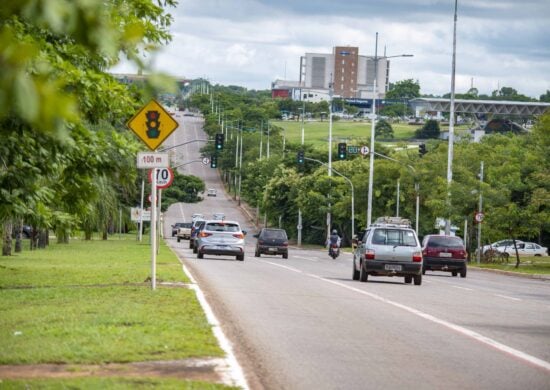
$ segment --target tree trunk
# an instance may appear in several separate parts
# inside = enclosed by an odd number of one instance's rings
[[[41,229],[38,234],[37,248],[43,249],[46,248],[48,241],[48,231],[46,230]]]
[[[3,228],[4,235],[3,240],[2,252],[2,256],[11,256],[12,248],[12,225],[11,221],[9,221],[4,223]]]

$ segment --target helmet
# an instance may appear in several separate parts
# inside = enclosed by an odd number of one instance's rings
[[[337,230],[335,228],[332,232],[332,234],[337,234]]]

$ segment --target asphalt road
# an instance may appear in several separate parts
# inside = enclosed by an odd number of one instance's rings
[[[368,283],[352,282],[352,257],[345,253],[333,261],[324,251],[290,248],[289,259],[272,256],[254,257],[254,223],[223,190],[216,171],[200,163],[184,165],[185,173],[202,177],[210,188],[218,188],[218,196],[206,198],[199,204],[173,204],[165,215],[165,237],[194,275],[221,322],[247,375],[252,389],[400,389],[409,387],[419,389],[550,389],[550,282],[488,273],[470,269],[467,278],[451,277],[448,273],[427,272],[421,286],[405,285],[402,278],[370,278]],[[223,211],[229,219],[239,220],[248,232],[245,262],[239,262],[233,257],[206,256],[199,261],[188,247],[188,242],[170,238],[169,225],[176,221],[188,220],[195,211],[208,215]],[[184,124],[166,141],[164,146],[176,145],[190,139],[203,138],[200,118],[180,117]],[[198,142],[174,150],[173,158],[183,162],[198,158]]]

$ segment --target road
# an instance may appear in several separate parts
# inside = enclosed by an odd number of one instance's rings
[[[196,278],[233,344],[237,357],[244,368],[251,388],[256,389],[398,389],[410,387],[419,389],[550,389],[550,281],[505,276],[470,269],[467,278],[452,277],[446,273],[426,273],[422,286],[405,285],[402,278],[369,278],[368,284],[352,281],[352,257],[345,252],[336,260],[330,259],[325,251],[291,248],[288,259],[271,256],[253,257],[256,230],[251,220],[223,190],[216,171],[200,163],[184,165],[185,172],[205,179],[207,188],[218,188],[218,196],[208,198],[197,204],[173,204],[165,215],[165,238]],[[208,215],[223,211],[229,219],[239,220],[248,232],[245,262],[240,262],[230,257],[207,256],[199,261],[185,242],[177,243],[167,232],[170,224],[178,220],[188,220],[194,211]],[[164,146],[176,145],[192,138],[202,138],[200,118],[180,117],[184,124],[167,141]],[[180,161],[198,159],[198,142],[176,149],[173,157]]]

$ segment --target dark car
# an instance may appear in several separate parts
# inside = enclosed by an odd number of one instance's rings
[[[438,271],[451,272],[454,277],[459,273],[462,278],[466,277],[467,271],[467,253],[463,242],[460,237],[443,235],[428,235],[423,238],[422,251],[424,260],[423,271],[423,275],[427,270],[434,271]]]
[[[257,234],[253,236],[257,238],[255,253],[255,257],[259,257],[263,254],[276,255],[282,255],[283,258],[288,259],[288,238],[285,229],[264,228]]]

